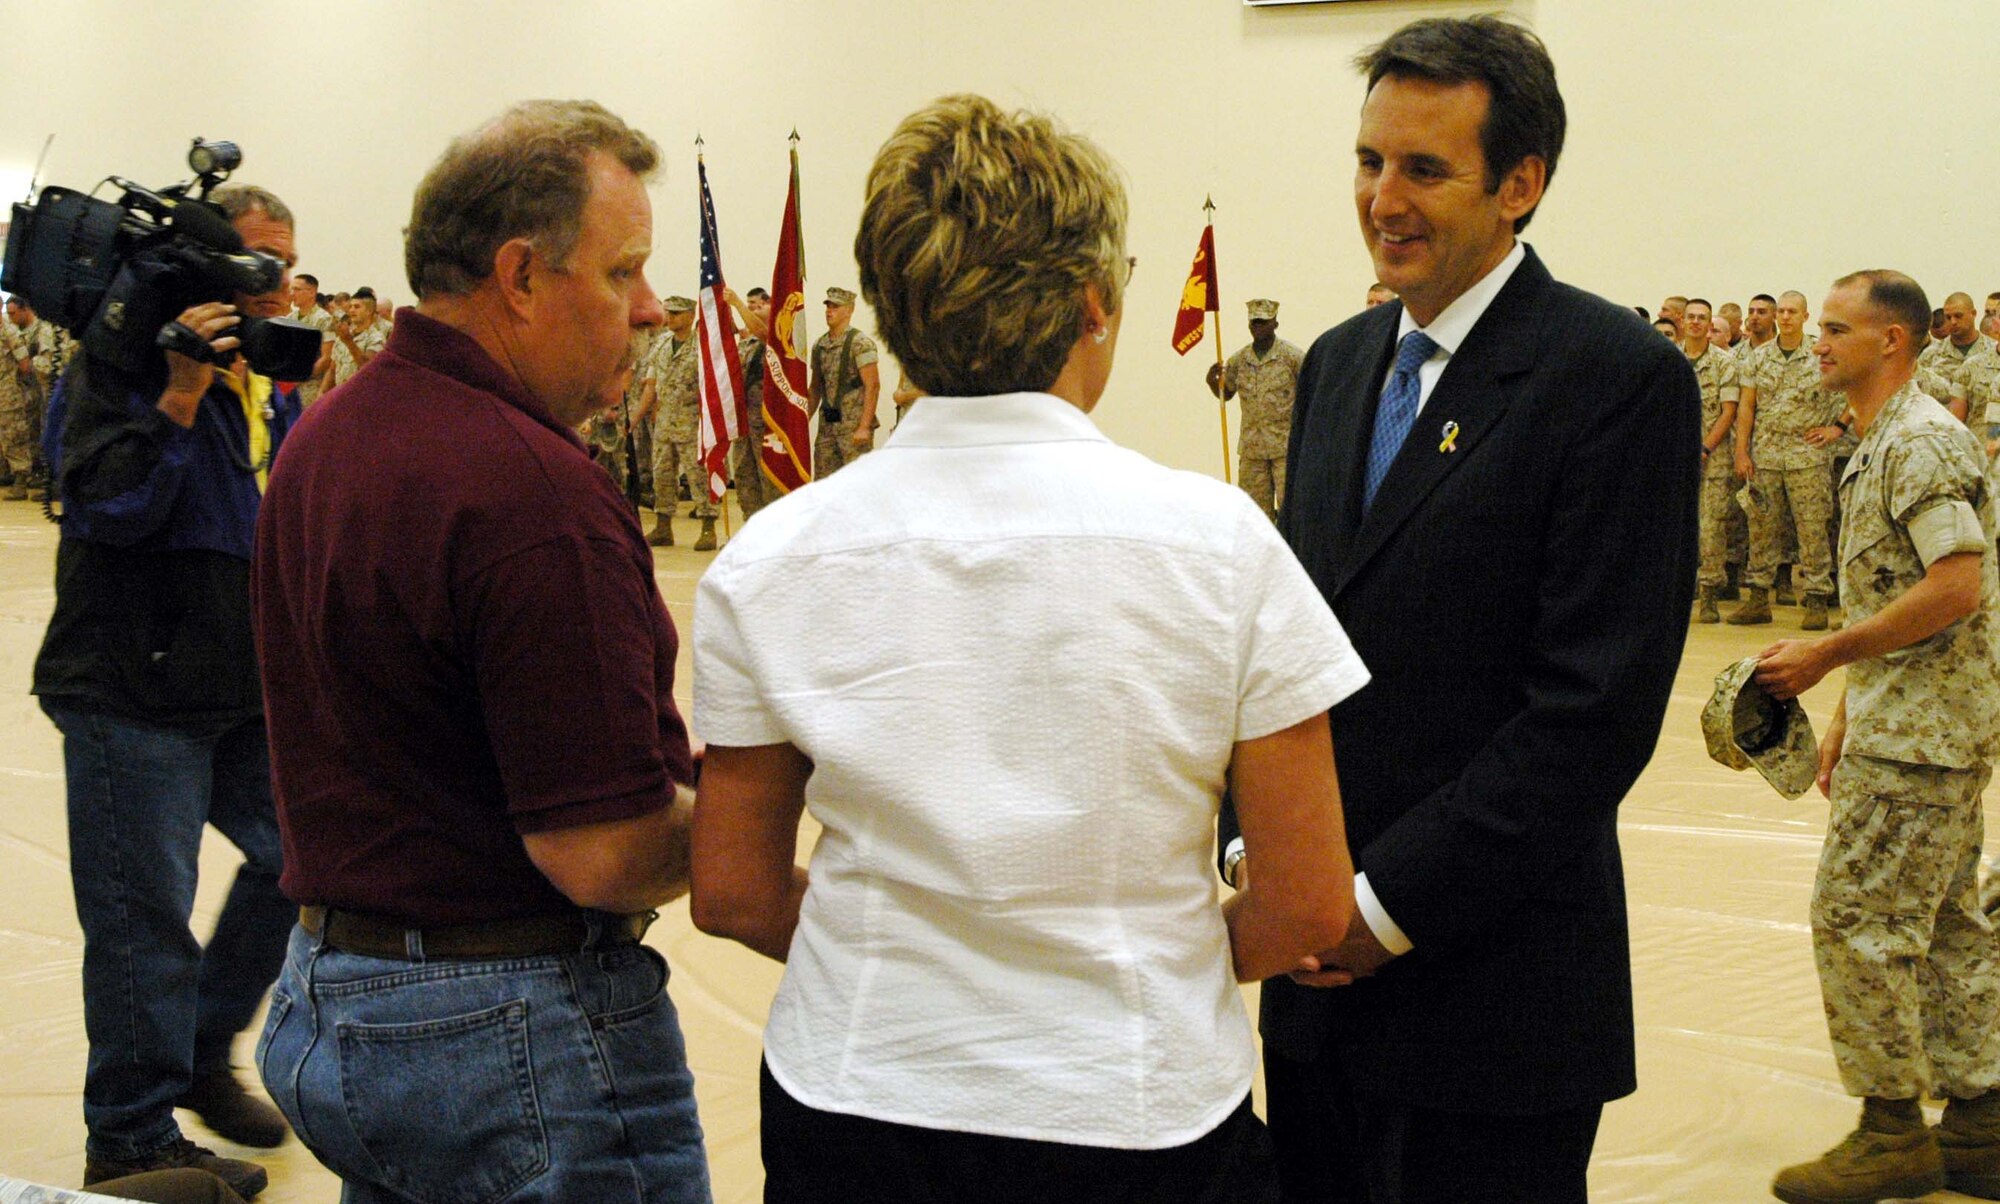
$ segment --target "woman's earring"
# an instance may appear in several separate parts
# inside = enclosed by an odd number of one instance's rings
[[[1092,336],[1094,341],[1099,344],[1105,343],[1108,338],[1108,328],[1100,327],[1094,331]]]

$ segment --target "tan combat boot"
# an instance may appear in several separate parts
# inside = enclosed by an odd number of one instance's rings
[[[1772,1194],[1789,1204],[1868,1204],[1892,1197],[1917,1197],[1942,1189],[1947,1182],[1938,1138],[1925,1123],[1917,1100],[1885,1100],[1870,1098],[1864,1102],[1860,1126],[1838,1145],[1817,1160],[1785,1168],[1773,1179]]]
[[[1768,624],[1772,622],[1769,600],[1769,590],[1753,586],[1744,586],[1748,596],[1745,602],[1723,620],[1730,625],[1753,625]]]
[[[1717,588],[1712,586],[1700,586],[1698,592],[1698,600],[1695,622],[1702,624],[1713,624],[1721,621],[1717,603]]]
[[[711,516],[702,518],[702,528],[697,541],[693,546],[694,551],[714,551],[717,546],[717,540],[715,528],[716,522],[715,517]]]
[[[1972,1099],[1952,1099],[1947,1102],[1942,1121],[1935,1131],[1943,1162],[1947,1187],[1954,1191],[1983,1199],[2000,1200],[2000,1089]]]
[[[1826,631],[1829,625],[1827,601],[1823,595],[1809,593],[1804,596],[1804,617],[1801,623],[1801,631]]]
[[[654,529],[648,537],[646,542],[653,547],[674,547],[674,537],[671,522],[671,510],[657,511]]]

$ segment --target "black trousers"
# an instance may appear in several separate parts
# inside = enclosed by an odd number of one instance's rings
[[[1586,1173],[1602,1110],[1601,1104],[1536,1115],[1485,1115],[1443,1111],[1388,1101],[1356,1091],[1333,1055],[1309,1063],[1287,1059],[1266,1049],[1264,1059],[1271,1136],[1276,1150],[1284,1204],[1586,1204]]]
[[[923,1128],[813,1109],[795,1100],[763,1068],[760,1078],[762,1147],[766,1204],[1021,1204],[1025,1201],[1089,1201],[1093,1204],[1279,1204],[1278,1185],[1268,1132],[1252,1110],[1249,1096],[1220,1126],[1190,1144],[1162,1150],[1118,1150]]]

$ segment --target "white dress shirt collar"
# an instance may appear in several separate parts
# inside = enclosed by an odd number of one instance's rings
[[[1402,311],[1396,342],[1412,331],[1421,329],[1435,342],[1447,357],[1455,353],[1525,258],[1526,245],[1517,239],[1506,257],[1494,268],[1457,298],[1427,326],[1419,326],[1407,308]]]
[[[1047,393],[1024,392],[967,398],[927,396],[902,418],[883,450],[924,447],[934,448],[1079,441],[1109,442],[1087,414],[1069,402]]]

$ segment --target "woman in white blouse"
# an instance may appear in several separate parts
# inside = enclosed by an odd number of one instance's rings
[[[1125,195],[1114,164],[1092,144],[1040,117],[958,95],[904,120],[873,162],[856,250],[862,289],[890,349],[927,397],[877,454],[769,506],[723,551],[700,583],[695,612],[695,728],[708,744],[695,820],[692,907],[696,925],[788,963],[766,1030],[761,1118],[767,1201],[1271,1200],[1276,1190],[1265,1133],[1249,1105],[1255,1045],[1237,984],[1288,971],[1341,940],[1354,902],[1325,712],[1368,678],[1322,598],[1253,502],[1213,478],[1166,469],[1109,442],[1089,419],[1109,378],[1128,278]],[[1233,790],[1256,880],[1223,904],[1208,864],[1223,789]],[[792,863],[803,808],[824,827],[807,872]]]

